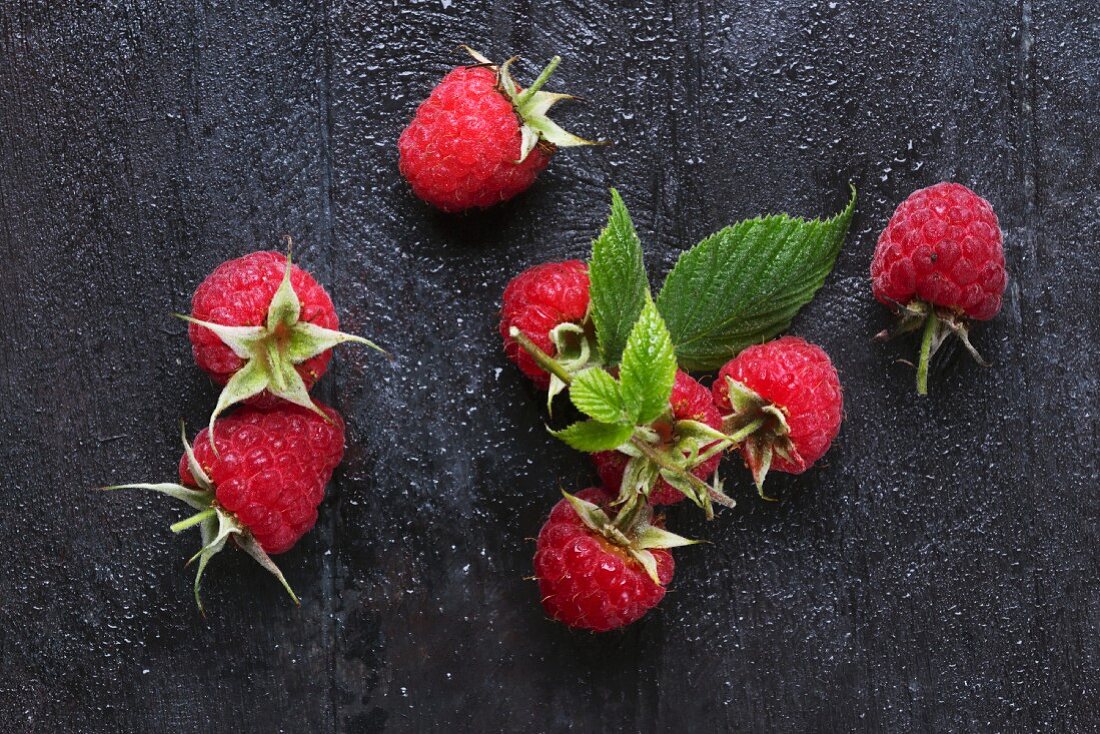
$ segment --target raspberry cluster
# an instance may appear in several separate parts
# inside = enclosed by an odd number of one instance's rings
[[[652,432],[655,440],[644,445],[632,438],[618,449],[591,453],[602,486],[567,496],[556,505],[538,537],[534,564],[544,609],[550,617],[572,627],[602,632],[636,621],[661,600],[675,568],[670,548],[692,542],[664,530],[654,508],[682,501],[698,485],[717,498],[724,497],[719,484],[709,485],[726,451],[739,450],[755,478],[761,495],[765,475],[770,470],[798,474],[820,459],[839,432],[844,404],[837,372],[823,349],[791,336],[747,349],[723,366],[710,390],[681,369],[676,371],[667,407],[650,425],[638,430]],[[559,353],[552,333],[565,327],[579,334],[591,333],[588,271],[579,261],[540,264],[518,275],[505,290],[501,324],[505,353],[538,387],[546,389],[551,371],[568,373],[556,359]],[[654,454],[657,470],[639,494],[639,476],[638,446]],[[665,458],[671,455],[685,460],[680,464]]]
[[[796,336],[774,337],[821,283],[798,283],[797,275],[775,271],[786,258],[770,256],[745,280],[753,255],[744,251],[797,225],[803,237],[834,245],[833,260],[847,229],[854,203],[832,220],[796,223],[789,217],[758,218],[715,234],[681,256],[656,303],[650,298],[637,237],[621,199],[612,190],[612,214],[588,264],[576,260],[540,264],[516,276],[505,289],[500,327],[505,353],[551,400],[567,388],[572,404],[589,419],[552,433],[573,447],[591,454],[601,484],[558,501],[538,538],[534,564],[546,614],[571,627],[604,632],[636,621],[661,600],[675,570],[670,549],[695,542],[667,531],[657,509],[689,498],[712,516],[712,503],[733,506],[716,474],[723,455],[737,452],[750,472],[761,498],[769,471],[800,475],[822,459],[838,434],[843,417],[843,393],[837,372],[825,350]],[[902,203],[882,234],[871,266],[873,294],[903,317],[898,332],[923,330],[917,389],[926,393],[927,361],[948,334],[958,335],[972,351],[965,322],[990,318],[999,310],[1006,280],[1000,228],[989,203],[961,185],[946,182],[917,192]],[[743,290],[768,293],[773,304],[753,313]],[[718,371],[708,389],[683,367]],[[785,299],[796,301],[793,311],[783,312]],[[724,279],[744,278],[723,291]],[[624,343],[624,318],[632,323]],[[779,284],[759,284],[770,276]],[[721,309],[713,319],[706,309]],[[806,257],[803,249],[791,261]]]
[[[290,550],[315,524],[326,485],[344,455],[345,423],[337,411],[312,399],[308,393],[330,365],[332,346],[349,340],[378,348],[367,340],[337,331],[338,318],[329,294],[310,274],[290,262],[290,256],[264,250],[222,263],[196,289],[186,321],[195,361],[222,389],[208,427],[199,432],[194,448],[183,434],[184,454],[179,463],[179,483],[132,484],[110,487],[150,489],[183,501],[198,512],[172,526],[174,533],[198,525],[203,545],[191,560],[198,563],[194,586],[195,600],[201,612],[201,581],[207,562],[230,542],[253,557],[279,580],[296,604],[298,598],[270,556]],[[221,414],[235,405],[240,406],[227,415]]]

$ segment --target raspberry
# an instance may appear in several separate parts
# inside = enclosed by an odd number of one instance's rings
[[[221,264],[197,288],[192,300],[192,314],[185,318],[189,323],[189,334],[196,363],[216,382],[224,386],[210,420],[211,427],[216,417],[232,404],[244,402],[261,407],[271,407],[284,401],[318,410],[307,393],[326,371],[334,345],[350,341],[381,349],[366,339],[338,332],[338,318],[328,293],[312,276],[275,251],[253,253]]]
[[[567,497],[557,503],[539,534],[534,562],[544,609],[550,617],[571,627],[603,632],[627,625],[641,618],[665,596],[665,586],[672,580],[675,564],[670,553],[663,549],[648,550],[654,560],[658,583],[651,578],[642,564],[622,546],[614,544],[590,527]],[[589,488],[577,493],[576,498],[606,510],[614,498],[599,488]]]
[[[874,296],[890,308],[908,304],[915,299],[934,305],[958,311],[975,320],[989,320],[999,311],[1006,282],[1001,232],[996,214],[988,202],[963,185],[945,182],[915,192],[899,205],[879,239],[871,268]]]
[[[302,536],[314,526],[325,486],[343,457],[345,429],[343,418],[332,407],[320,406],[328,421],[307,409],[285,404],[280,408],[268,410],[243,408],[219,420],[215,445],[218,453],[205,438],[208,429],[203,429],[195,439],[194,456],[214,486],[217,503],[237,518],[267,553],[278,554],[290,550]],[[186,486],[198,487],[201,483],[191,474],[186,453],[179,463],[180,482]]]
[[[842,419],[843,401],[838,375],[827,354],[819,347],[797,337],[788,336],[763,344],[749,347],[722,367],[712,387],[714,402],[725,416],[723,430],[741,439],[739,448],[755,479],[762,496],[763,480],[769,469],[795,474],[801,474],[824,455],[838,433]]]
[[[703,423],[720,430],[722,423],[721,417],[712,400],[710,391],[683,371],[677,371],[670,402],[674,420],[691,420]],[[629,457],[617,451],[592,453],[592,458],[604,488],[613,493],[618,493]],[[656,505],[674,504],[684,499],[684,494],[659,477],[649,493],[649,503]],[[698,479],[707,480],[712,476],[721,461],[721,454],[716,454],[690,470]],[[675,443],[674,430],[669,430],[668,443]],[[705,450],[710,445],[701,447]]]
[[[511,79],[508,62],[498,68],[473,51],[469,52],[483,65],[457,68],[448,73],[419,107],[414,118],[398,139],[399,169],[418,197],[447,213],[488,207],[514,197],[528,188],[547,165],[558,147],[591,144],[564,131],[546,117],[550,105],[569,96],[538,92],[560,61],[557,56],[528,90],[521,90]]]
[[[295,602],[299,600],[269,556],[289,550],[314,525],[326,485],[344,453],[344,421],[334,409],[318,404],[320,415],[312,410],[284,403],[270,410],[244,406],[229,416],[216,420],[217,434],[212,445],[204,428],[198,435],[193,449],[184,438],[185,453],[179,464],[179,484],[129,484],[110,488],[151,489],[183,501],[200,512],[171,526],[174,532],[199,524],[205,544],[192,560],[199,559],[194,589],[196,603],[203,608],[200,596],[201,579],[208,560],[223,548],[229,538],[278,578]]]
[[[197,287],[192,300],[192,315],[194,319],[232,326],[260,326],[265,325],[270,304],[284,277],[287,258],[278,252],[260,251],[222,263]],[[223,385],[244,366],[245,361],[212,330],[192,322],[188,331],[196,363],[218,384]],[[332,301],[325,289],[306,271],[292,264],[290,268],[290,283],[301,304],[301,321],[334,330],[339,329],[339,321]],[[308,389],[312,387],[326,371],[332,355],[330,350],[326,350],[294,366]],[[269,406],[273,403],[269,395],[264,395]]]
[[[586,264],[577,260],[541,264],[524,271],[510,281],[504,292],[500,328],[506,354],[540,389],[548,389],[551,378],[509,334],[511,327],[517,328],[532,342],[549,355],[565,362],[587,362],[594,352],[594,339],[586,319],[589,307],[589,281]],[[566,349],[571,354],[560,354],[559,344]]]
[[[897,334],[925,328],[918,374],[918,392],[926,395],[928,362],[949,331],[959,336],[969,351],[981,362],[980,357],[969,342],[965,319],[989,320],[1000,311],[1006,278],[1001,232],[997,217],[988,201],[961,184],[944,182],[915,192],[899,205],[879,239],[871,266],[873,293],[878,300],[903,316]]]

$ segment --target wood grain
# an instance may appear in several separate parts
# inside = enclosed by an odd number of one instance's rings
[[[724,731],[1087,731],[1100,718],[1098,396],[1100,241],[1100,34],[1088,5],[1067,0],[955,3],[661,1],[455,2],[130,3],[0,3],[0,487],[8,566],[0,576],[0,730],[16,732]],[[775,478],[782,504],[758,503],[746,473],[729,461],[725,474],[740,506],[708,524],[687,506],[672,509],[669,525],[712,544],[680,551],[671,593],[649,618],[618,635],[577,635],[543,619],[531,573],[532,541],[559,488],[578,489],[595,480],[587,461],[545,435],[542,403],[502,355],[495,326],[501,291],[516,271],[545,260],[585,256],[616,185],[634,214],[655,286],[683,248],[730,222],[762,212],[827,215],[844,204],[849,180],[860,189],[860,206],[836,270],[791,330],[826,347],[846,386],[846,425],[825,466],[797,478]],[[197,540],[166,532],[179,513],[158,498],[95,493],[100,483],[170,478],[178,458],[176,420],[200,424],[216,392],[192,363],[184,327],[170,318],[218,261],[278,244],[289,232],[301,262],[331,289],[346,329],[378,339],[398,356],[390,365],[368,351],[342,350],[319,389],[349,420],[349,448],[312,533],[280,562],[304,602],[298,610],[240,554],[222,554],[208,571],[206,620],[194,611],[185,561]],[[551,85],[586,97],[558,115],[570,130],[615,141],[608,149],[563,151],[531,192],[490,212],[448,218],[413,199],[395,169],[395,140],[421,98],[460,56],[459,42],[499,59],[518,52],[525,79],[557,52],[565,58]],[[914,189],[946,178],[970,185],[992,201],[1002,220],[1011,279],[1003,312],[975,335],[994,367],[984,371],[955,353],[935,372],[931,398],[917,400],[908,367],[915,343],[872,344],[889,315],[871,298],[866,272],[877,235],[895,205]]]

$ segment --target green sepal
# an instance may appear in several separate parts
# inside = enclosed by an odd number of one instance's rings
[[[154,491],[179,500],[198,510],[203,510],[209,507],[213,497],[212,493],[187,487],[173,483],[132,483],[102,487],[106,491],[126,489],[140,489]]]
[[[193,587],[194,598],[200,613],[205,615],[205,609],[201,597],[201,583],[204,572],[209,561],[212,557],[223,550],[230,535],[242,533],[243,529],[229,514],[223,511],[218,511],[215,518],[205,521],[200,528],[203,544],[199,551],[189,559],[186,566],[198,560],[198,564]]]
[[[697,440],[712,441],[723,441],[727,440],[727,436],[721,431],[701,422],[687,419],[676,421],[674,425],[674,431],[681,439],[685,438]]]
[[[510,67],[518,57],[507,59],[497,70],[497,84],[499,91],[510,100],[520,121],[521,139],[521,149],[517,164],[523,163],[534,148],[541,143],[556,147],[568,147],[606,144],[602,141],[592,141],[581,138],[566,131],[548,117],[551,106],[562,100],[575,99],[572,95],[539,91],[562,60],[556,55],[527,89],[521,91],[512,76]],[[495,68],[487,58],[465,45],[465,50],[481,65]]]
[[[650,551],[643,549],[632,547],[628,549],[629,554],[641,565],[653,583],[659,586],[662,585],[658,573],[658,567],[656,558]]]
[[[181,419],[180,424],[180,437],[185,453],[188,468],[191,475],[200,488],[212,494],[214,490],[214,486],[213,482],[197,459],[192,446],[187,438],[185,424]]]
[[[771,466],[774,454],[776,450],[773,443],[757,437],[753,437],[748,440],[746,448],[747,461],[760,497],[768,501],[778,501],[764,493],[764,481]]]
[[[697,544],[702,541],[686,538],[656,526],[646,525],[636,533],[633,543],[636,547],[643,549],[667,549]]]
[[[585,526],[604,537],[615,545],[626,547],[630,546],[630,541],[626,534],[613,522],[604,510],[595,504],[568,493],[563,490],[563,494]]]
[[[675,469],[661,468],[659,472],[660,477],[668,484],[682,493],[698,506],[708,512],[708,518],[710,514],[709,505],[710,501],[709,493],[702,490],[699,484],[689,478],[690,474],[686,469],[680,468]]]
[[[300,600],[281,571],[250,533],[246,533],[237,538],[237,545],[278,580],[295,604],[300,606]]]
[[[612,544],[620,547],[639,563],[653,582],[658,585],[663,585],[659,579],[656,559],[649,549],[665,549],[690,545],[698,542],[664,530],[650,523],[652,511],[648,503],[634,499],[624,504],[615,520],[611,519],[603,509],[592,503],[563,491],[563,495],[573,508],[579,518],[586,527],[603,537]]]
[[[639,455],[630,458],[625,466],[619,492],[619,501],[626,501],[637,495],[648,497],[658,477],[659,467],[644,456]]]
[[[588,329],[589,318],[587,314],[582,323],[565,322],[557,326],[548,333],[556,351],[556,356],[552,358],[543,353],[543,358],[555,363],[557,368],[571,378],[591,368],[600,366],[602,362]],[[547,404],[548,413],[553,416],[553,399],[570,385],[554,372],[550,372],[550,382],[548,387]]]

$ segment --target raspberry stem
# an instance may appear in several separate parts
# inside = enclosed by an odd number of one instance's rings
[[[572,380],[572,375],[556,360],[547,354],[516,327],[512,326],[509,331],[509,336],[519,344],[535,361],[541,368],[557,377],[568,386]]]
[[[522,107],[545,83],[557,68],[561,61],[561,56],[554,56],[531,85],[519,95],[515,101],[516,107]]]
[[[723,453],[733,445],[727,440],[717,441],[702,453],[695,458],[693,465],[699,465],[704,463],[711,458],[716,455]]]
[[[673,472],[682,477],[700,493],[700,497],[706,496],[724,506],[729,507],[735,506],[734,501],[722,492],[719,491],[690,472],[671,462],[651,445],[635,436],[630,441],[631,445],[638,449],[645,457],[662,469]],[[707,519],[713,519],[713,512],[708,505],[704,507],[707,514]]]
[[[939,324],[939,320],[934,308],[929,308],[929,312],[925,322],[921,345],[920,355],[917,372],[917,391],[919,395],[924,396],[928,395],[928,373],[933,344]]]
[[[763,426],[764,422],[764,418],[757,418],[745,426],[734,433],[727,436],[727,439],[734,445],[739,444]]]

